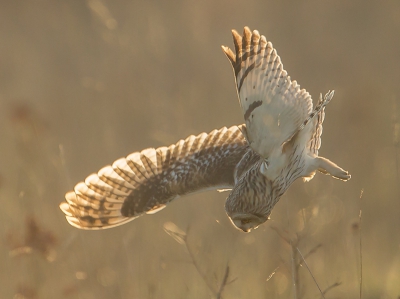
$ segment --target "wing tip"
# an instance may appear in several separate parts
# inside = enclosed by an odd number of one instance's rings
[[[106,229],[118,226],[137,218],[135,217],[124,217],[118,210],[111,210],[104,206],[97,206],[91,202],[87,202],[88,199],[82,200],[80,199],[78,194],[74,191],[70,191],[65,194],[65,200],[59,204],[59,208],[64,214],[68,223],[75,228],[86,230],[93,230]]]
[[[233,66],[236,62],[236,57],[232,50],[229,47],[225,46],[222,45],[221,47],[224,53],[227,57]]]

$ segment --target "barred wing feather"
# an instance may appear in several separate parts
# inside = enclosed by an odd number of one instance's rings
[[[235,53],[227,47],[222,47],[233,67],[240,104],[243,112],[247,130],[247,138],[251,147],[263,157],[267,158],[275,149],[279,148],[297,132],[312,111],[312,101],[310,95],[288,76],[278,55],[271,42],[267,42],[266,38],[255,31],[251,32],[249,28],[245,26],[243,36],[232,30],[235,48]]]
[[[60,204],[60,208],[64,212],[69,223],[74,226],[81,229],[102,229],[117,226],[132,220],[144,214],[152,214],[164,208],[169,202],[178,197],[187,194],[204,190],[222,188],[232,188],[234,184],[235,168],[248,149],[247,143],[241,132],[240,125],[213,131],[208,134],[204,133],[197,136],[191,136],[168,147],[152,148],[130,154],[125,158],[118,159],[114,163],[87,177],[84,182],[77,183],[73,191],[68,192],[65,196],[66,201]]]

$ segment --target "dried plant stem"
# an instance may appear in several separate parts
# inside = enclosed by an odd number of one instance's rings
[[[322,244],[319,244],[317,245],[310,250],[305,256],[304,254],[304,259],[305,259],[316,252],[318,248],[319,249],[321,246],[322,248]]]
[[[398,115],[398,107],[397,102],[395,97],[393,100],[393,113],[392,117],[393,131],[393,141],[395,157],[395,161],[396,171],[397,181],[399,181],[399,160],[398,156],[399,156],[400,138],[400,119]],[[400,200],[400,187],[398,183],[397,185],[397,195]]]
[[[299,289],[298,272],[298,267],[296,261],[297,252],[294,250],[295,246],[292,239],[285,236],[283,234],[281,230],[274,226],[269,227],[274,230],[279,236],[283,240],[290,245],[291,249],[291,260],[292,272],[291,270],[293,285],[293,298],[296,299],[298,298]],[[296,239],[296,246],[298,241]]]
[[[220,287],[216,297],[218,299],[220,299],[225,286],[227,285],[227,281],[229,276],[229,267],[227,264],[223,280]]]
[[[291,255],[292,263],[291,261],[292,269],[292,278],[294,286],[294,299],[296,299],[298,298],[297,294],[298,295],[300,291],[299,287],[300,287],[299,281],[298,268],[296,265],[296,256],[297,254],[294,249],[292,242],[288,243],[291,247]]]
[[[399,180],[399,170],[398,153],[398,147],[395,146],[395,159],[396,167],[397,183]],[[397,195],[399,199],[400,197],[400,187],[398,183],[397,185]]]
[[[315,283],[320,292],[321,296],[325,299],[325,293],[332,288],[341,284],[337,282],[333,285],[323,292],[320,287],[315,277],[312,273],[305,259],[316,252],[318,248],[320,248],[323,244],[319,244],[312,248],[307,254],[303,256],[298,246],[301,240],[301,236],[297,234],[297,238],[294,240],[285,236],[277,227],[271,226],[271,229],[275,230],[278,235],[287,243],[291,246],[292,272],[292,278],[294,286],[294,297],[295,299],[299,298],[301,290],[300,291],[299,271],[300,267],[304,264],[309,272]]]
[[[191,259],[191,260],[197,271],[212,293],[216,298],[216,299],[220,299],[222,298],[222,294],[225,287],[227,285],[231,283],[236,280],[236,278],[228,282],[230,267],[229,269],[229,265],[226,266],[224,276],[218,291],[215,290],[213,286],[209,281],[207,278],[207,276],[201,269],[188,242],[188,232],[187,232],[184,238],[184,243],[187,250]]]
[[[217,296],[217,294],[213,287],[208,280],[206,275],[201,269],[195,257],[193,252],[188,244],[187,235],[186,235],[184,244],[188,252],[192,262],[196,269],[199,274],[210,290],[213,294],[215,296]]]
[[[323,298],[325,299],[325,297],[315,278],[310,269],[306,261],[300,251],[298,247],[296,247],[297,250],[302,259],[310,274],[318,288]]]
[[[337,282],[328,287],[322,292],[324,295],[329,291],[332,289],[341,285],[341,282]]]
[[[363,272],[363,268],[362,249],[362,210],[361,205],[362,201],[361,201],[364,190],[362,189],[360,193],[360,198],[359,196],[360,202],[359,221],[359,241],[360,259],[360,288],[359,293],[360,299],[362,298],[362,288]]]

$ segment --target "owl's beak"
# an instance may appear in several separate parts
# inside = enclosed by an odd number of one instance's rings
[[[268,218],[261,215],[257,215],[249,213],[235,213],[229,217],[233,225],[238,229],[242,231],[247,233],[254,229],[258,228],[258,226],[265,222]]]

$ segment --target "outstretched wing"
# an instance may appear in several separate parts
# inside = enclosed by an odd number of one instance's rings
[[[132,220],[146,213],[151,214],[163,209],[168,203],[179,196],[208,189],[226,188],[234,186],[234,169],[248,149],[247,143],[241,132],[240,125],[213,131],[208,134],[204,133],[197,136],[190,136],[186,139],[168,147],[152,148],[133,153],[116,161],[110,166],[103,167],[98,173],[88,176],[85,181],[77,184],[74,189],[65,195],[66,201],[60,204],[60,208],[65,214],[68,221],[72,226],[82,229],[102,229],[117,226]]]
[[[308,92],[300,88],[296,81],[292,81],[285,71],[278,55],[271,42],[267,42],[266,38],[255,31],[251,32],[249,28],[245,26],[242,38],[235,30],[232,31],[236,53],[227,47],[221,47],[233,66],[239,99],[247,127],[247,138],[251,147],[263,157],[267,159],[273,151],[280,148],[286,142],[297,132],[312,111],[312,101]]]

